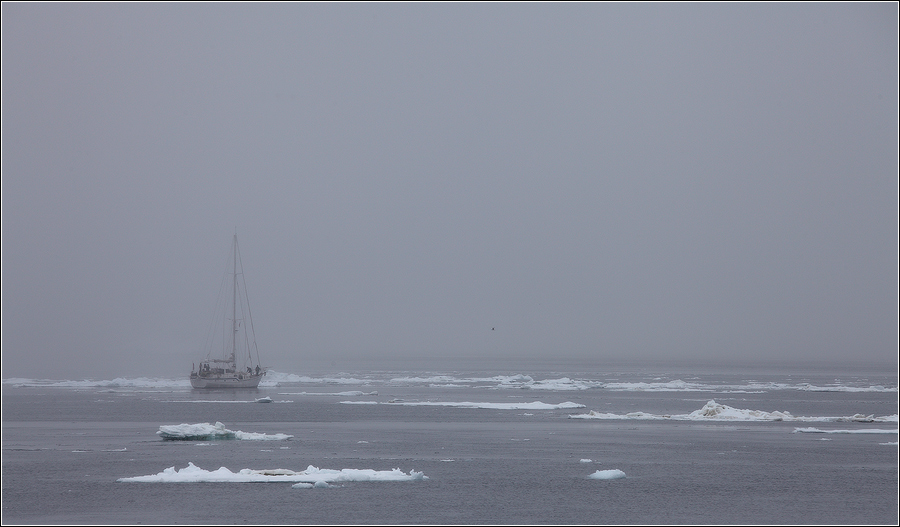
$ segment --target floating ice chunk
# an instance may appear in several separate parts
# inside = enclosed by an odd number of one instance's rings
[[[856,414],[852,416],[838,417],[812,417],[794,416],[788,411],[777,411],[769,412],[757,410],[739,409],[718,403],[714,400],[710,400],[701,408],[688,414],[673,415],[665,414],[660,415],[641,412],[633,412],[625,414],[601,413],[592,410],[586,414],[569,415],[569,418],[580,419],[618,419],[659,420],[663,419],[703,421],[712,420],[752,421],[795,421],[818,422],[897,422],[897,415],[878,417],[872,415]]]
[[[286,400],[280,400],[276,401],[267,396],[266,397],[250,400],[203,400],[199,399],[183,400],[170,400],[160,401],[166,403],[197,404],[241,404],[264,403],[291,403],[294,401]]]
[[[667,419],[673,417],[668,415],[657,415],[640,412],[633,412],[626,414],[603,413],[592,410],[585,414],[581,414],[569,415],[569,418],[578,419],[628,419],[651,420]]]
[[[677,378],[675,381],[650,383],[642,382],[611,382],[601,385],[605,389],[619,391],[713,391],[715,387],[694,383],[689,383]]]
[[[808,383],[804,383],[796,387],[799,390],[821,392],[894,392],[898,391],[898,387],[893,387],[887,388],[881,385],[873,385],[866,387],[857,387],[840,385],[824,386],[815,386]]]
[[[302,489],[311,488],[332,488],[335,486],[330,485],[326,482],[321,480],[314,483],[302,482],[293,484],[292,488]]]
[[[206,423],[171,425],[161,425],[156,433],[166,440],[201,440],[224,439],[234,439],[234,432],[225,428],[221,422],[216,422],[215,426]]]
[[[352,396],[377,396],[379,392],[375,391],[370,392],[354,391],[344,391],[342,392],[280,392],[279,395],[293,395],[316,396],[345,396],[343,397]]]
[[[537,401],[533,402],[511,403],[469,402],[405,402],[397,400],[393,400],[386,404],[410,406],[442,406],[485,409],[520,409],[535,410],[558,409],[585,408],[585,405],[571,402],[566,402],[555,404],[550,404]]]
[[[436,375],[438,376],[422,377],[402,377],[392,378],[389,382],[396,383],[446,383],[455,381],[456,379],[452,377],[444,375]]]
[[[689,419],[711,419],[750,420],[770,420],[774,421],[791,420],[795,418],[788,412],[782,412],[778,411],[770,412],[737,409],[717,403],[711,399],[704,407],[689,414]]]
[[[372,381],[365,379],[360,379],[353,377],[327,377],[315,378],[311,377],[279,372],[272,370],[267,370],[266,375],[259,386],[271,387],[275,387],[281,384],[290,383],[313,383],[336,384],[368,384]]]
[[[794,433],[815,433],[838,434],[878,434],[889,433],[893,434],[898,433],[897,429],[892,430],[882,429],[870,429],[848,430],[823,430],[811,427],[809,428],[795,428]]]
[[[547,379],[535,381],[530,377],[510,379],[503,379],[497,388],[514,388],[536,390],[565,391],[584,390],[604,385],[595,381],[587,381],[573,380],[567,377],[556,379]]]
[[[353,481],[414,481],[428,479],[423,473],[411,470],[409,474],[403,473],[398,467],[391,470],[380,471],[369,469],[344,469],[340,470],[326,469],[320,469],[311,465],[301,474],[304,481],[321,481],[330,482]]]
[[[590,459],[586,459],[586,458],[584,459],[580,459],[580,463],[592,463],[592,460]]]
[[[283,434],[270,434],[235,431],[235,435],[236,439],[241,440],[270,441],[280,441],[287,440],[293,437],[293,435]]]
[[[604,480],[625,478],[626,474],[622,471],[618,469],[611,469],[607,470],[598,470],[587,477],[593,479],[599,479]]]
[[[529,384],[534,382],[534,380],[531,376],[520,374],[514,374],[516,375],[504,376],[497,376],[490,379],[493,380],[497,380],[501,385],[508,384]]]
[[[211,471],[202,469],[189,462],[187,467],[179,470],[170,467],[155,475],[119,478],[118,482],[183,483],[208,482],[226,482],[239,483],[262,482],[292,482],[305,483],[319,486],[333,482],[364,481],[418,481],[428,479],[422,472],[411,471],[407,475],[398,468],[380,471],[369,469],[344,469],[340,470],[320,469],[311,465],[304,471],[294,471],[286,469],[271,469],[261,470],[243,469],[235,473],[224,467]]]
[[[216,422],[215,426],[205,423],[170,425],[161,425],[156,433],[166,440],[200,441],[222,439],[255,440],[286,440],[294,436],[285,434],[276,434],[252,433],[228,430],[221,422]]]

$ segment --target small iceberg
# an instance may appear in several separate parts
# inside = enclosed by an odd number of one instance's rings
[[[257,403],[272,403],[273,401],[269,396],[265,396],[265,397],[255,399],[256,404]]]
[[[783,412],[779,411],[768,412],[756,410],[737,409],[729,406],[717,403],[711,399],[703,408],[691,412],[688,416],[689,419],[698,420],[715,419],[734,420],[745,420],[749,421],[758,420],[770,420],[772,421],[795,420],[796,418],[786,411]]]
[[[286,440],[294,436],[283,434],[273,434],[253,433],[226,429],[223,423],[217,421],[214,425],[205,423],[170,425],[161,425],[157,434],[161,436],[163,440],[200,441],[233,439],[244,440]]]
[[[626,474],[622,471],[618,469],[611,469],[609,470],[598,470],[588,476],[588,478],[593,479],[598,479],[605,480],[625,478]]]

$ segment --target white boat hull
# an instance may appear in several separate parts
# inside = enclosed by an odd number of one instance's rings
[[[235,376],[213,376],[203,377],[192,375],[190,379],[192,388],[207,389],[223,389],[246,388],[257,388],[262,377],[261,375],[244,376],[242,379]]]

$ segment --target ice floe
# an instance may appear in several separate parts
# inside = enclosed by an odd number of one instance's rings
[[[586,414],[577,414],[568,416],[574,419],[621,419],[644,420],[691,420],[695,421],[716,420],[749,421],[798,421],[821,422],[898,422],[897,414],[889,416],[876,417],[872,415],[857,414],[852,416],[838,417],[814,417],[794,416],[786,411],[775,411],[769,412],[757,410],[738,409],[709,400],[703,407],[688,414],[653,414],[642,412],[633,412],[625,414],[602,413],[592,410]]]
[[[379,392],[375,391],[370,392],[354,391],[344,391],[342,392],[279,392],[279,395],[292,395],[315,396],[341,396],[345,397],[360,396],[377,396]]]
[[[268,396],[258,398],[251,400],[230,400],[200,399],[195,399],[181,400],[177,399],[171,400],[162,400],[158,402],[166,403],[185,403],[208,404],[233,404],[256,403],[292,403],[295,401],[287,400],[273,400]]]
[[[429,479],[423,473],[412,470],[408,473],[404,473],[398,467],[391,470],[355,469],[322,469],[309,465],[306,470],[296,471],[285,469],[272,469],[264,470],[244,469],[234,472],[225,467],[211,471],[203,469],[189,462],[187,467],[180,469],[170,467],[157,474],[132,477],[119,478],[117,482],[176,483],[221,482],[236,483],[277,482],[295,482],[294,488],[310,488],[314,486],[324,487],[330,483],[353,482],[419,481]]]
[[[794,433],[814,433],[837,434],[879,434],[890,433],[894,434],[899,433],[897,429],[890,430],[888,429],[868,429],[846,430],[823,430],[816,428],[808,427],[810,428],[795,428]]]
[[[858,387],[841,385],[821,386],[816,386],[806,383],[797,386],[797,389],[806,391],[827,392],[894,392],[898,391],[897,387],[890,388],[880,385],[873,385],[866,387]]]
[[[598,470],[588,476],[588,478],[593,479],[598,479],[605,480],[625,478],[626,474],[622,471],[618,469],[610,469],[608,470]]]
[[[528,381],[520,382],[501,382],[497,388],[513,388],[535,390],[566,391],[583,390],[602,387],[604,384],[597,381],[583,381],[575,380],[565,377],[554,379],[546,379],[536,381],[527,376]]]
[[[345,385],[352,384],[369,384],[374,381],[370,379],[362,379],[351,376],[340,376],[312,377],[274,371],[269,369],[260,384],[261,387],[273,387],[285,384],[296,384],[300,383],[311,384],[341,384]]]
[[[224,424],[216,421],[215,425],[205,423],[170,425],[161,425],[156,433],[166,440],[199,441],[229,439],[265,441],[270,440],[286,440],[292,438],[292,435],[282,434],[269,434],[238,431],[233,431],[225,428]]]
[[[447,383],[458,381],[455,377],[443,375],[434,375],[436,376],[422,377],[397,377],[390,379],[389,383],[408,384],[424,384]]]
[[[653,392],[674,391],[715,391],[718,387],[695,383],[691,383],[678,379],[673,381],[648,383],[646,382],[607,382],[602,385],[603,389],[618,391],[649,391]]]
[[[584,408],[586,405],[570,402],[566,402],[555,404],[544,403],[539,401],[529,402],[503,403],[481,402],[435,402],[431,401],[413,402],[394,400],[385,403],[352,401],[341,401],[342,404],[379,404],[409,406],[441,406],[484,409],[501,409],[505,410],[516,409],[538,410],[553,409],[561,409]]]

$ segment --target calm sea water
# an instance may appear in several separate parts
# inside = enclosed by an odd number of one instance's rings
[[[859,372],[657,371],[624,368],[599,372],[588,368],[426,369],[411,371],[343,371],[273,375],[269,386],[243,392],[196,392],[176,381],[120,379],[115,382],[56,383],[6,379],[3,386],[2,524],[593,524],[896,524],[898,520],[898,434],[798,433],[797,428],[832,430],[897,429],[897,422],[824,422],[639,419],[573,419],[568,416],[587,413],[681,415],[700,409],[711,399],[739,410],[788,411],[794,416],[835,417],[861,415],[889,416],[898,414],[897,375]],[[345,482],[326,489],[293,489],[289,483],[125,483],[118,478],[158,474],[168,467],[185,468],[189,462],[208,470],[331,468],[422,471],[427,480],[398,482]],[[231,430],[295,436],[288,441],[162,441],[156,433],[160,425],[221,421]],[[583,408],[538,410],[493,408],[490,404],[534,402],[583,404]],[[624,479],[600,480],[587,478],[593,471],[623,470]],[[398,403],[481,403],[482,408]],[[274,404],[245,402],[270,396]]]

